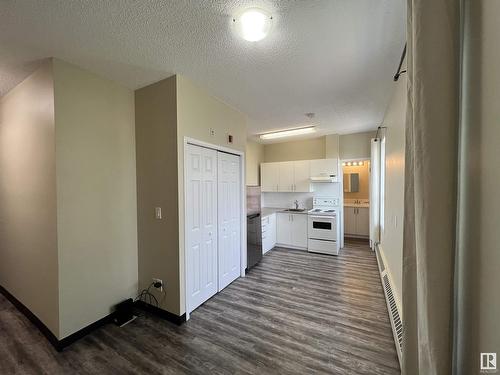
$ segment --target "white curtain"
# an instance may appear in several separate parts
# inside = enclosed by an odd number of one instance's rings
[[[403,254],[403,308],[404,330],[403,355],[403,374],[439,375],[452,373],[453,324],[453,294],[457,185],[457,160],[459,116],[460,26],[460,2],[456,0],[408,0],[407,40],[408,44],[407,68],[408,72],[408,103],[406,133],[404,245]]]

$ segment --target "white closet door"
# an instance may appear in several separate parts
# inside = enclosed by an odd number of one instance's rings
[[[219,250],[218,254],[219,278],[219,292],[233,281],[240,276],[241,245],[240,234],[241,219],[240,198],[240,157],[222,152],[218,152],[218,234]]]
[[[186,249],[188,304],[189,311],[192,311],[212,296],[217,292],[217,156],[217,152],[212,150],[192,145],[187,145],[187,154],[185,159],[186,167],[186,187],[187,191],[186,202]]]

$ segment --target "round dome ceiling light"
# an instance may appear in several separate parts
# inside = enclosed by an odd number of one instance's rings
[[[233,18],[233,22],[239,35],[244,39],[251,42],[259,41],[265,38],[271,29],[273,17],[266,11],[259,8],[250,8],[243,11],[237,16]]]

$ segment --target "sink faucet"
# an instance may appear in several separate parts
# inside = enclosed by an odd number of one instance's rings
[[[294,205],[295,203],[295,209],[299,209],[299,204],[298,200],[295,200]]]

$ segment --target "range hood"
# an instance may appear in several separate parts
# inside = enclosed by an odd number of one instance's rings
[[[314,176],[310,177],[311,182],[322,183],[332,183],[337,182],[337,176],[335,175],[320,175],[318,176]]]

